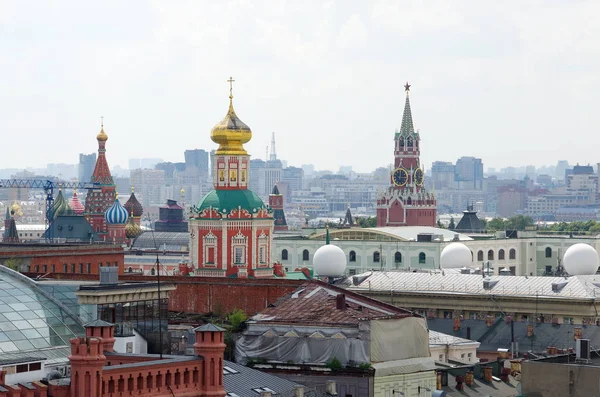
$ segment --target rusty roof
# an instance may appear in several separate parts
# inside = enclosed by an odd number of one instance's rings
[[[413,316],[412,312],[358,294],[317,280],[312,280],[301,286],[292,293],[281,298],[273,305],[265,309],[250,319],[255,323],[289,323],[307,325],[338,326],[356,326],[362,321],[389,318],[401,318]],[[340,293],[345,295],[345,310],[337,309],[337,297]]]

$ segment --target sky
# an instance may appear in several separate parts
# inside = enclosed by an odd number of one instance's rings
[[[293,165],[312,163],[318,169],[336,169],[346,164],[364,173],[393,162],[393,132],[400,125],[404,103],[404,83],[410,82],[413,119],[421,134],[421,161],[428,169],[433,161],[454,161],[461,156],[481,156],[485,167],[555,164],[560,159],[582,164],[599,162],[600,46],[600,1],[429,1],[395,0],[355,1],[198,1],[0,1],[0,120],[4,132],[0,168],[44,167],[46,163],[78,163],[78,154],[97,151],[96,135],[103,115],[109,164],[127,167],[129,158],[158,157],[168,161],[183,161],[183,150],[198,148],[209,150],[217,147],[210,139],[210,130],[227,112],[229,88],[227,78],[234,76],[234,106],[239,117],[253,129],[253,139],[246,147],[253,158],[262,158],[275,131],[278,157]]]

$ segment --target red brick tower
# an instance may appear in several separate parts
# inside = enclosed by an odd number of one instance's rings
[[[394,167],[390,177],[391,185],[377,201],[377,226],[435,226],[437,209],[435,196],[424,189],[424,173],[420,164],[420,138],[419,131],[415,132],[412,119],[409,96],[410,86],[407,82],[405,86],[406,96],[406,101],[400,130],[395,132]]]
[[[224,329],[212,324],[207,324],[194,329],[196,341],[193,345],[196,355],[204,357],[202,377],[204,384],[204,392],[203,396],[210,397],[224,397],[226,394],[223,384],[223,358],[226,345],[224,342]]]
[[[105,147],[108,137],[103,128],[102,123],[101,132],[97,135],[98,147],[98,155],[94,171],[91,178],[91,182],[97,185],[94,189],[89,189],[85,201],[85,215],[89,223],[100,238],[104,240],[107,231],[104,213],[112,205],[115,199],[115,191],[116,187],[112,178],[105,154],[106,150]]]
[[[101,397],[102,371],[106,358],[103,353],[103,343],[101,338],[91,337],[84,337],[82,338],[74,338],[70,340],[71,348],[71,354],[69,358],[71,365],[71,373],[70,396]]]
[[[283,207],[283,196],[280,192],[276,183],[273,188],[272,192],[269,196],[269,205],[273,211],[274,223],[274,231],[287,231],[288,228]]]
[[[102,344],[101,352],[113,352],[114,350],[115,337],[114,336],[114,324],[98,319],[85,325],[86,337],[90,337],[101,338]]]

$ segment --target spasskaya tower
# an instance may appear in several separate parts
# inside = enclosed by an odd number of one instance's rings
[[[396,130],[394,140],[395,144],[394,153],[394,166],[390,176],[391,186],[377,199],[377,226],[436,226],[436,214],[437,210],[435,196],[424,189],[424,174],[420,162],[420,134],[414,130],[409,97],[410,86],[407,82],[405,86],[406,100],[400,130]]]

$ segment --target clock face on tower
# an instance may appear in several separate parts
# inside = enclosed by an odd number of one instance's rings
[[[408,178],[408,172],[403,168],[399,168],[395,169],[392,176],[393,182],[396,186],[402,186],[406,185]]]
[[[424,174],[422,170],[423,169],[417,168],[414,172],[414,178],[416,185],[420,186],[423,185],[424,178]]]

